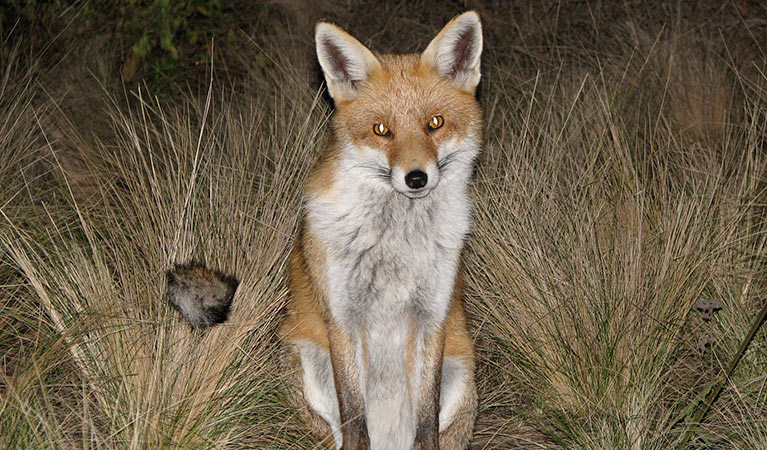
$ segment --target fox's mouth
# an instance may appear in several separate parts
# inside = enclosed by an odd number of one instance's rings
[[[432,189],[425,189],[421,190],[417,190],[407,191],[403,192],[404,195],[411,199],[419,199],[425,197],[430,193]]]

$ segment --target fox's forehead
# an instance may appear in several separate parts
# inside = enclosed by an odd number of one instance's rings
[[[377,52],[376,56],[381,65],[382,70],[390,75],[396,75],[409,76],[420,75],[420,72],[425,72],[426,67],[422,66],[420,62],[420,54],[378,54]]]
[[[431,67],[421,63],[420,55],[414,54],[395,55],[389,54],[376,55],[381,64],[379,69],[370,74],[370,78],[360,88],[360,94],[357,101],[366,105],[376,113],[397,116],[413,114],[429,114],[431,109],[438,109],[450,100],[451,89],[446,81]]]

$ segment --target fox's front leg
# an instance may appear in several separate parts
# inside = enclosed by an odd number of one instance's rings
[[[418,402],[416,435],[414,448],[421,450],[437,450],[439,446],[439,408],[442,364],[444,344],[444,336],[443,332],[437,332],[427,341],[424,353],[424,363],[423,382]]]
[[[354,345],[348,336],[334,324],[330,324],[328,328],[329,333],[330,349],[335,385],[340,408],[341,429],[343,438],[343,450],[365,450],[370,448],[369,438],[366,425],[364,400],[361,387],[359,382],[360,378],[356,364],[355,351]]]

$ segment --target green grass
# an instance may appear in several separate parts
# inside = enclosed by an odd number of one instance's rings
[[[761,448],[767,437],[765,329],[758,332],[701,424],[692,425],[701,392],[721,379],[765,300],[765,137],[767,129],[766,59],[757,43],[765,12],[756,5],[738,20],[739,9],[691,11],[685,6],[641,10],[550,3],[546,15],[531,5],[503,11],[487,5],[481,100],[486,120],[486,145],[475,176],[475,226],[465,254],[468,310],[479,356],[480,409],[473,445],[477,448],[662,449],[679,445],[692,429],[688,448]],[[282,22],[243,32],[242,50],[215,62],[201,89],[182,86],[168,99],[137,85],[121,86],[109,46],[97,38],[75,60],[38,71],[52,56],[2,51],[0,83],[0,294],[0,445],[11,448],[312,448],[317,445],[290,404],[275,333],[287,295],[285,259],[299,215],[301,187],[326,138],[330,105],[319,93],[311,39],[312,11],[293,10],[288,2],[275,22],[294,14],[293,34],[281,32]],[[241,280],[228,322],[201,334],[191,330],[165,299],[165,270],[193,259]],[[428,25],[412,25],[402,3],[380,6],[394,18],[388,22],[364,4],[352,2],[348,11],[329,6],[326,11],[376,49],[418,49],[461,5],[432,16]],[[703,322],[694,305],[702,297],[718,298],[724,306],[711,322]],[[703,332],[714,333],[713,348],[702,356],[695,347]],[[708,18],[716,14],[735,19],[716,24]]]

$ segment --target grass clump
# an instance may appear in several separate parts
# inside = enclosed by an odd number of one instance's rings
[[[467,265],[476,299],[472,304],[482,321],[482,334],[487,341],[488,366],[499,369],[491,376],[511,394],[509,414],[522,414],[531,423],[545,424],[538,430],[550,445],[584,448],[668,448],[677,438],[676,417],[716,371],[697,373],[691,366],[702,364],[695,352],[697,314],[694,305],[702,295],[725,296],[725,308],[746,298],[753,300],[755,285],[761,284],[764,226],[758,204],[763,195],[764,164],[758,144],[728,134],[714,150],[650,128],[654,140],[638,139],[633,110],[622,110],[611,98],[619,88],[584,79],[576,92],[559,102],[554,99],[539,103],[534,96],[518,102],[515,113],[498,118],[502,128],[515,131],[488,146],[487,162],[479,171],[477,225]],[[737,343],[737,336],[724,334],[721,339]],[[765,127],[763,119],[757,117],[752,126]],[[551,105],[570,104],[566,111]]]
[[[108,111],[113,128],[111,142],[94,141],[80,153],[92,175],[85,192],[64,174],[60,208],[69,212],[47,218],[34,231],[11,219],[0,236],[4,259],[23,281],[25,292],[39,303],[61,350],[56,355],[58,364],[68,363],[78,389],[67,394],[69,411],[43,401],[25,408],[19,403],[32,391],[41,391],[47,369],[34,365],[17,369],[38,379],[25,382],[18,376],[8,382],[17,394],[9,399],[3,436],[14,436],[13,447],[25,447],[54,442],[125,448],[162,447],[203,448],[233,446],[282,448],[305,438],[283,398],[283,385],[273,353],[277,315],[287,294],[281,276],[298,204],[298,182],[310,167],[299,162],[316,151],[315,142],[321,135],[326,111],[308,89],[302,98],[278,94],[268,100],[209,97],[189,100],[181,107],[162,106],[139,95],[135,106],[119,106],[116,100]],[[194,260],[233,275],[242,280],[227,323],[201,335],[190,329],[166,301],[164,272],[175,264]],[[27,431],[11,432],[24,421]]]

